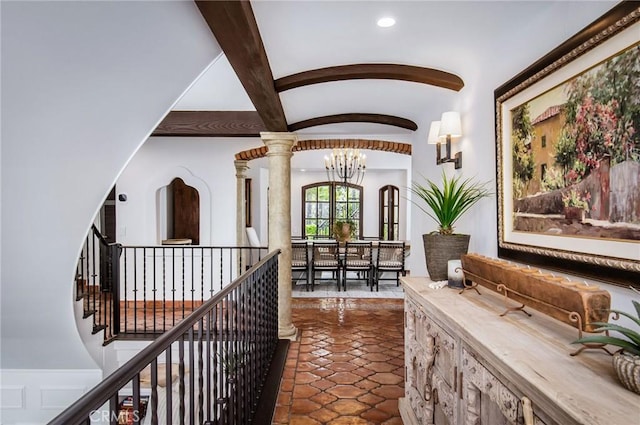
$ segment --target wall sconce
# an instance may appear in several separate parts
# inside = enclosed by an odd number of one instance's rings
[[[450,111],[442,114],[441,120],[432,122],[429,130],[428,141],[429,144],[436,144],[436,161],[437,165],[454,162],[454,169],[461,169],[462,153],[458,151],[452,159],[451,154],[451,137],[462,137],[460,117],[458,112]],[[441,147],[442,139],[445,139],[446,147],[446,156],[441,158]]]

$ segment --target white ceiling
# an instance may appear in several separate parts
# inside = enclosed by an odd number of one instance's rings
[[[441,111],[450,108],[482,84],[491,84],[491,90],[509,79],[614,6],[614,1],[354,1],[252,1],[252,6],[273,74],[275,79],[299,72],[337,65],[364,63],[392,63],[431,67],[456,74],[465,81],[465,87],[459,92],[411,82],[384,80],[353,80],[318,84],[297,88],[280,93],[288,124],[315,117],[344,113],[371,113],[395,115],[415,121],[421,132],[426,132],[428,125]],[[226,59],[218,59],[176,106],[176,110],[255,110]],[[411,131],[378,124],[334,124],[300,130],[299,133],[366,134],[405,134]],[[375,21],[382,16],[394,16],[397,24],[390,28],[379,28]]]

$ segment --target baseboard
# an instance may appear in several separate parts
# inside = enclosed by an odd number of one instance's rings
[[[253,418],[252,425],[271,425],[279,391],[279,389],[282,375],[287,357],[288,349],[290,344],[290,340],[280,339],[276,348],[266,380],[262,390],[262,393],[256,409],[256,417]]]
[[[26,423],[42,424],[46,423],[72,404],[89,390],[102,380],[102,371],[98,369],[4,369],[0,371],[0,410],[1,414],[0,421],[1,425],[28,424]]]

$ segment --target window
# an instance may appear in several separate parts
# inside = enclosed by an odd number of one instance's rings
[[[541,147],[544,148],[546,147],[546,135],[542,135],[541,138]]]
[[[391,185],[383,186],[379,191],[379,238],[382,240],[397,240],[399,233],[399,191],[398,187]]]
[[[322,182],[302,187],[302,221],[303,225],[302,234],[303,238],[313,239],[332,238],[331,230],[333,222],[340,219],[350,219],[354,224],[358,238],[362,239],[362,186],[330,182]]]
[[[541,181],[544,181],[546,177],[547,169],[547,164],[541,164],[541,171],[540,176]]]

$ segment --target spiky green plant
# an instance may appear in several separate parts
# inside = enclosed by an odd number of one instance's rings
[[[609,336],[611,335],[594,335],[581,338],[572,343],[596,343],[607,344],[619,347],[628,353],[640,356],[640,333],[627,327],[605,322],[594,322],[593,325],[598,327],[593,332],[615,331],[627,338]],[[634,300],[631,300],[636,312],[636,317],[623,311],[617,310],[609,310],[612,312],[630,318],[640,329],[640,303]]]
[[[443,170],[442,177],[442,188],[430,180],[425,178],[426,185],[413,181],[410,191],[426,204],[426,208],[417,203],[412,202],[417,206],[439,225],[439,234],[453,234],[454,229],[454,225],[459,218],[474,205],[483,198],[493,195],[486,187],[489,182],[481,183],[473,182],[472,178],[462,179],[461,175],[449,179]]]

